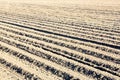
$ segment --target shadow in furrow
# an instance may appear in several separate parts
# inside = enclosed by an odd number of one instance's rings
[[[118,46],[110,44],[99,42],[91,40],[83,39],[84,38],[79,38],[74,36],[70,36],[63,34],[61,34],[49,31],[38,29],[26,26],[20,24],[12,23],[13,22],[0,21],[2,23],[4,23],[12,25],[19,27],[30,29],[37,31],[46,33],[50,34],[54,34],[55,35],[64,37],[73,39],[82,41],[87,42],[88,42],[101,45],[113,48],[118,49],[120,50],[120,46]]]

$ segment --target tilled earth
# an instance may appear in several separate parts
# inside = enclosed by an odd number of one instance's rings
[[[23,4],[15,5],[11,4],[9,5],[10,9],[3,9],[0,5],[0,80],[120,80],[120,11],[116,9],[98,8],[100,9],[92,8],[93,9],[87,8],[82,8],[78,6],[71,7],[57,7],[41,5]]]

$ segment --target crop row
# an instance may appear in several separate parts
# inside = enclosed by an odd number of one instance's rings
[[[69,23],[71,24],[68,23],[60,22],[48,20],[47,22],[50,22],[60,24],[71,26],[81,27],[94,30],[97,30],[109,32],[120,33],[119,30],[116,30],[116,31],[112,29],[109,29],[104,27],[92,25],[85,23],[82,22],[81,25],[79,21],[79,24],[73,24]],[[41,20],[40,18],[39,21]],[[24,18],[25,18],[25,17],[24,16]],[[34,21],[34,20],[33,19],[33,21]],[[43,19],[43,21],[44,21],[44,20]],[[46,20],[45,19],[45,21],[46,21]]]
[[[10,17],[3,17],[3,16],[1,16],[3,18],[3,20],[5,19],[5,20],[10,20],[15,22],[20,22],[21,23],[21,22],[27,24],[30,23],[31,24],[32,23],[33,24],[41,25],[41,26],[47,26],[47,27],[50,27],[51,26],[51,27],[57,27],[58,29],[62,29],[65,30],[66,29],[66,30],[70,30],[71,31],[72,30],[72,33],[74,31],[74,32],[79,32],[80,33],[82,31],[83,34],[84,32],[90,32],[92,34],[93,33],[93,35],[97,36],[96,35],[98,35],[101,34],[100,36],[104,37],[104,36],[108,38],[115,39],[116,38],[117,39],[117,37],[111,37],[112,33],[110,33],[110,35],[108,36],[108,35],[103,35],[104,34],[104,32],[102,32],[101,30],[100,31],[97,31],[92,29],[90,30],[90,29],[87,29],[83,27],[75,27],[75,26],[69,26],[64,24],[55,23],[55,22],[49,22],[49,21],[41,21],[39,20],[39,22],[38,21],[36,22],[35,19],[34,20],[32,19],[28,21],[28,20],[26,20],[26,18],[23,18],[23,17],[21,18],[20,16],[19,19],[13,19],[18,17],[15,17],[13,18],[13,16],[12,17],[10,16]],[[64,27],[61,27],[61,26],[64,26]],[[96,34],[96,33],[99,33],[99,34]],[[118,35],[117,33],[116,35]],[[70,29],[70,28],[72,28]],[[83,32],[83,31],[85,31]],[[11,17],[11,18],[10,17]],[[28,19],[28,18],[27,19]],[[24,20],[23,19],[24,19]],[[82,25],[81,25],[82,26]],[[84,25],[83,25],[84,26]],[[64,28],[64,29],[63,28]],[[101,33],[102,32],[102,33]]]
[[[106,55],[96,52],[84,49],[76,47],[76,46],[66,44],[61,42],[57,42],[52,40],[50,40],[47,38],[48,39],[44,38],[38,37],[32,35],[19,32],[11,30],[7,30],[12,32],[13,32],[13,33],[27,37],[39,40],[50,43],[60,46],[65,47],[70,49],[75,50],[79,52],[84,53],[88,55],[91,55],[96,57],[99,58],[109,61],[111,61],[118,64],[120,64],[119,61],[120,63],[120,60],[118,59],[113,58],[110,56]]]
[[[112,54],[120,54],[120,52],[113,49],[108,49],[108,48],[102,46],[102,47],[99,45],[98,47],[97,45],[91,45],[91,44],[88,44],[84,42],[81,42],[79,41],[78,43],[77,41],[74,40],[69,40],[65,38],[62,38],[60,36],[59,37],[51,35],[50,34],[48,35],[48,34],[39,33],[41,32],[37,33],[37,32],[29,31],[29,30],[21,29],[21,28],[12,27],[12,28],[14,28],[14,29],[18,29],[29,33],[37,34],[37,35],[45,36],[49,38],[58,39],[58,40],[66,41],[67,42],[75,43],[75,44],[84,45],[84,46],[92,47],[92,48],[98,49],[98,50],[106,51],[106,52],[112,53]],[[6,25],[4,24],[4,26],[8,26],[8,27],[11,27],[12,26]],[[1,27],[1,29],[3,29],[6,30],[5,28]],[[3,24],[2,24],[3,25]],[[7,30],[8,30],[8,29]]]
[[[88,35],[92,35],[101,37],[108,38],[112,39],[119,40],[119,38],[109,35],[103,35],[105,34],[101,33],[102,34],[98,33],[98,30],[96,33],[93,29],[92,32],[89,28],[88,30],[81,27],[79,27],[79,29],[76,27],[63,25],[61,24],[52,23],[45,21],[43,21],[35,22],[35,20],[33,21],[34,20],[30,21],[24,19],[24,22],[22,17],[20,20],[20,18],[18,19],[14,19],[12,16],[12,19],[7,17],[2,17],[4,18],[2,19],[6,18],[5,19],[13,21],[17,23],[18,22],[22,23],[21,22],[24,24],[38,25],[36,26],[40,25],[38,26],[42,25],[41,26],[53,27],[59,29],[70,31],[74,32],[83,33]],[[60,27],[63,26],[65,27]],[[15,18],[16,18],[16,17],[15,16]]]
[[[28,47],[23,46],[19,44],[19,45],[16,46],[19,47],[21,49],[25,50],[30,53],[36,55],[40,57],[40,56],[48,60],[50,60],[56,62],[56,63],[66,67],[70,68],[75,71],[79,71],[78,72],[83,74],[87,76],[90,76],[97,79],[102,80],[106,79],[109,80],[113,80],[115,79],[102,75],[104,74],[95,73],[97,72],[87,69],[84,67],[77,65],[74,64],[70,62],[64,61],[60,59],[58,59],[49,55],[43,55],[42,52],[36,51],[33,49],[31,49]],[[38,67],[42,66],[45,67],[46,70],[46,68],[45,64],[43,64],[39,62],[35,61],[31,58],[29,58],[25,56],[24,55],[17,52],[14,52],[14,51],[7,48],[3,46],[1,46],[2,51],[4,51],[12,54],[16,56],[16,57],[20,57],[20,59],[28,60],[30,62],[34,64],[35,63],[36,63],[40,66]],[[59,72],[57,70],[50,68],[50,71],[54,74],[58,75],[60,77],[61,77],[66,80],[68,80],[74,77],[67,75],[67,73],[57,73]],[[48,69],[49,72],[49,67],[47,67]],[[60,75],[58,74],[60,74],[62,75]]]
[[[16,51],[10,49],[4,46],[0,45],[0,49],[3,51],[9,53],[7,54],[11,54],[16,57],[17,57],[22,60],[26,61],[40,68],[43,68],[47,71],[51,72],[53,74],[59,76],[57,77],[61,77],[65,80],[68,80],[73,78],[74,77],[68,74],[69,73],[63,72],[58,70],[53,67],[51,67],[41,62],[31,58],[32,57],[29,57],[23,54]],[[33,52],[33,54],[34,54],[34,53]]]
[[[18,36],[14,36],[5,34],[3,34],[5,37],[15,39],[13,40],[17,40],[23,43],[29,44],[39,48],[41,48],[56,54],[59,55],[61,55],[65,57],[69,58],[78,62],[80,62],[93,67],[96,66],[98,67],[94,67],[98,69],[103,69],[104,71],[104,67],[113,71],[117,71],[116,72],[118,71],[119,73],[119,68],[114,67],[108,64],[105,64],[101,62],[97,62],[96,60],[92,60],[88,58],[85,58],[79,55],[75,54],[74,53],[59,49],[59,48],[52,47],[48,45],[44,45],[46,44],[36,42],[29,39],[25,39]],[[2,33],[1,34],[2,36]],[[92,64],[94,65],[91,65]]]
[[[42,26],[34,25],[29,23],[29,25],[28,24],[25,24],[21,22],[19,23],[17,22],[15,24],[18,24],[19,25],[20,24],[24,25],[24,26],[35,26],[37,30],[38,29],[39,30],[39,29],[42,29],[42,30],[48,30],[52,32],[55,32],[55,33],[61,33],[64,34],[68,36],[71,35],[71,36],[80,37],[80,38],[88,39],[88,40],[94,40],[100,42],[108,43],[109,44],[119,45],[120,44],[119,41],[111,40],[110,39],[105,39],[105,38],[103,39],[103,36],[100,38],[100,36],[97,37],[96,35],[94,36],[92,34],[90,35],[90,34],[88,34],[86,35],[86,33],[83,32],[83,33],[76,33],[76,32],[72,32],[64,29],[60,29],[56,27],[54,28],[49,26],[44,26],[43,24]],[[68,35],[68,34],[70,34]],[[8,21],[9,22],[9,21]],[[11,23],[11,22],[10,23]],[[44,29],[43,29],[44,28]]]
[[[20,67],[16,66],[18,65],[13,65],[13,64],[8,62],[5,60],[1,58],[0,59],[0,64],[1,64],[8,68],[12,71],[16,72],[16,73],[21,75],[25,78],[23,79],[30,80],[42,80],[42,79],[35,75],[30,73],[31,72],[28,72],[24,70]]]
[[[120,44],[116,45],[110,44],[103,42],[99,41],[101,42],[92,40],[89,39],[86,39],[74,36],[70,36],[72,35],[58,33],[46,30],[39,29],[26,26],[14,23],[2,21],[0,21],[0,22],[12,25],[19,27],[26,28],[27,29],[31,29],[36,31],[45,33],[52,34],[59,36],[65,37],[68,38],[82,41],[89,42],[101,45],[107,46],[112,48],[119,49],[120,47],[118,45]],[[119,42],[118,41],[118,43],[119,43]]]

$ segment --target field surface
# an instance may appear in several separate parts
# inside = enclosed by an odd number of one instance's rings
[[[66,5],[50,5],[19,3],[2,3],[0,6],[0,80],[120,80],[120,6],[94,6]]]

